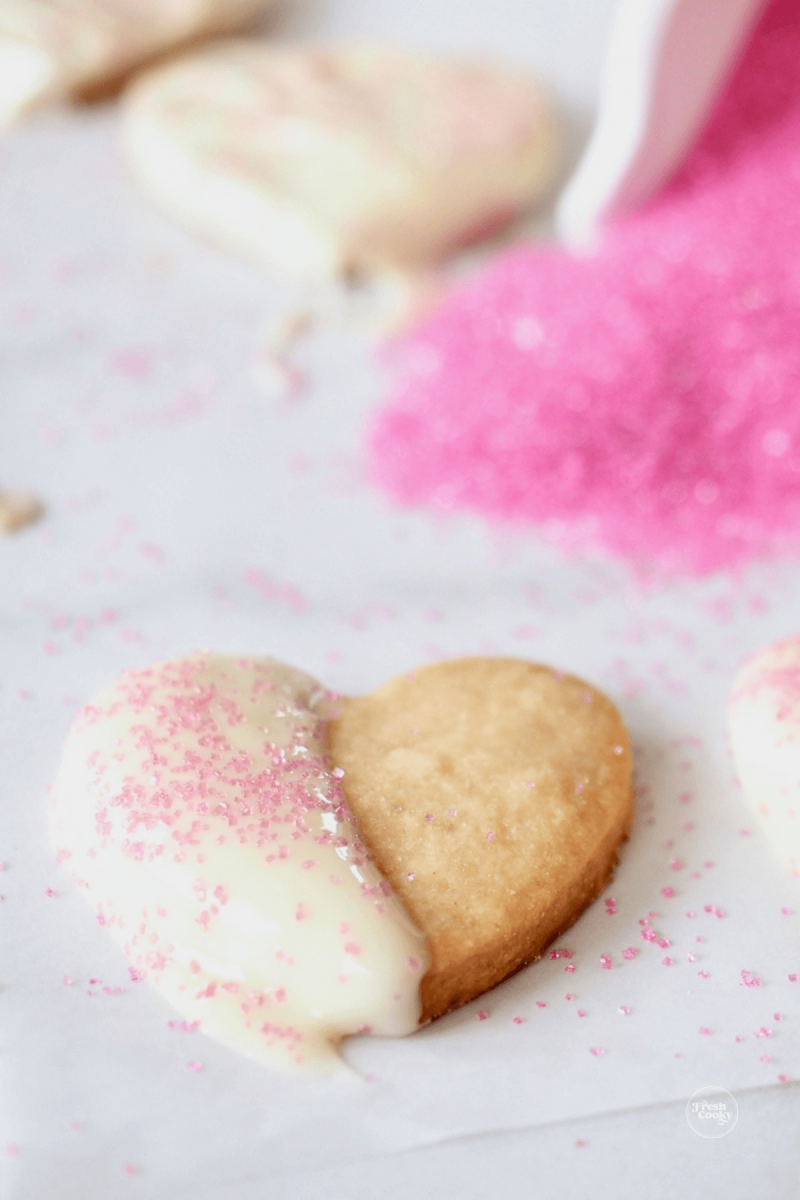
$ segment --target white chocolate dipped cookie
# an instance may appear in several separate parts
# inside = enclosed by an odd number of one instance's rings
[[[78,97],[99,91],[121,80],[138,65],[180,45],[203,38],[235,32],[262,11],[271,0],[0,0],[0,126],[49,101]]]
[[[272,660],[199,655],[128,673],[86,705],[72,726],[52,792],[51,828],[57,851],[94,904],[97,916],[133,961],[135,974],[155,985],[187,1020],[226,1045],[273,1066],[331,1071],[339,1065],[335,1047],[343,1036],[366,1030],[393,1036],[413,1031],[419,1020],[419,980],[428,963],[425,943],[366,854],[326,754],[323,706],[331,698],[312,678]]]
[[[559,139],[551,110],[536,82],[517,70],[441,60],[374,46],[290,47],[254,42],[229,42],[149,72],[134,83],[126,98],[124,146],[133,174],[154,199],[188,226],[239,253],[295,274],[318,278],[381,269],[425,267],[459,246],[500,227],[531,204],[551,183],[558,158]]]
[[[513,659],[470,659],[427,666],[354,701],[335,697],[300,672],[271,660],[197,655],[125,675],[83,710],[72,725],[54,787],[51,826],[58,851],[141,976],[153,983],[187,1019],[222,1042],[270,1065],[334,1070],[338,1042],[352,1033],[402,1034],[472,999],[537,957],[599,894],[612,872],[632,816],[630,748],[621,718],[607,697],[577,678]]]
[[[798,636],[777,643],[758,653],[747,662],[737,677],[729,702],[729,725],[731,745],[737,772],[743,791],[775,853],[793,875],[800,877],[800,640]]]

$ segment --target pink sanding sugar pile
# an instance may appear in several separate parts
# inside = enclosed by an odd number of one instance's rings
[[[457,291],[399,347],[403,371],[397,392],[377,419],[371,438],[374,477],[396,500],[444,509],[468,508],[496,520],[536,524],[568,546],[598,548],[671,571],[701,573],[736,564],[753,554],[800,549],[800,2],[776,0],[767,11],[701,142],[671,185],[643,212],[611,229],[598,256],[580,261],[555,250],[515,248],[476,280]]]

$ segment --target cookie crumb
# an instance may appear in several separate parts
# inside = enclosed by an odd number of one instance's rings
[[[0,533],[14,533],[39,520],[44,515],[44,508],[40,501],[33,495],[19,492],[0,490]]]

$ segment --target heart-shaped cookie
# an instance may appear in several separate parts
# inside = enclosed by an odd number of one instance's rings
[[[777,643],[758,653],[745,664],[734,685],[729,702],[729,724],[731,744],[737,771],[744,793],[776,854],[795,876],[800,877],[800,636]]]
[[[153,982],[188,1020],[235,1049],[276,1065],[334,1069],[336,1044],[350,1032],[404,1033],[481,993],[533,958],[592,901],[607,880],[631,818],[630,753],[621,717],[602,694],[576,678],[516,660],[472,659],[430,666],[388,684],[363,699],[341,700],[298,671],[271,660],[198,655],[126,674],[81,711],[71,728],[52,793],[52,828],[59,853],[96,906],[97,916],[133,959],[133,975]]]
[[[349,701],[330,731],[331,758],[344,770],[344,793],[375,861],[428,941],[431,962],[421,984],[422,1020],[429,1020],[477,996],[541,954],[550,941],[570,926],[608,881],[632,817],[631,760],[628,737],[618,712],[605,696],[579,678],[514,659],[475,658],[435,664],[399,678],[363,698]]]
[[[123,138],[132,171],[146,190],[178,218],[232,249],[295,274],[315,276],[429,263],[456,245],[507,222],[547,188],[555,169],[558,140],[553,120],[537,83],[518,71],[435,59],[377,46],[294,47],[254,42],[231,42],[158,69],[137,81],[127,97]]]

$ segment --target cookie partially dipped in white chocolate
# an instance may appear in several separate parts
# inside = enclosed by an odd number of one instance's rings
[[[126,99],[124,146],[133,175],[157,202],[193,229],[252,259],[301,276],[324,277],[386,269],[425,267],[460,245],[505,225],[540,196],[551,182],[558,161],[559,139],[552,111],[537,82],[516,69],[439,59],[379,46],[288,47],[252,41],[221,44],[146,74],[135,82]]]
[[[759,652],[744,665],[735,682],[729,702],[729,725],[731,745],[737,773],[747,800],[778,858],[794,875],[800,877],[800,635],[779,642]]]
[[[478,996],[542,953],[604,888],[632,816],[630,745],[620,716],[606,696],[575,677],[514,659],[468,659],[425,666],[353,701],[335,697],[302,673],[269,659],[196,655],[126,674],[83,709],[73,724],[53,789],[52,828],[59,855],[95,904],[97,916],[131,958],[135,974],[151,981],[189,1021],[236,1050],[275,1066],[334,1070],[340,1039],[354,1033],[402,1034]]]

